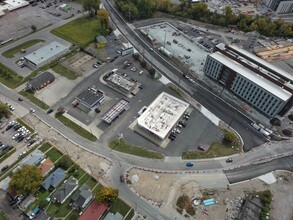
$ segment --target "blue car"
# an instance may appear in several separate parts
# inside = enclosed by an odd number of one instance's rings
[[[186,162],[186,167],[193,167],[195,165],[193,163],[189,162],[187,164]]]

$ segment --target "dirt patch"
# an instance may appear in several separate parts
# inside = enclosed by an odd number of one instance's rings
[[[97,62],[98,60],[95,58],[83,52],[79,52],[74,55],[70,57],[69,57],[60,63],[63,65],[63,66],[68,68],[75,72],[80,76],[82,76],[86,74],[88,72],[93,69],[93,64]]]
[[[245,198],[249,193],[253,193],[259,191],[269,190],[273,193],[273,198],[270,215],[272,219],[278,219],[283,215],[285,220],[292,220],[293,214],[291,210],[293,210],[293,174],[284,172],[277,172],[275,175],[277,182],[273,184],[269,185],[258,179],[253,180],[229,186],[209,188],[204,187],[209,181],[214,181],[204,175],[189,175],[162,173],[152,172],[133,168],[128,171],[127,181],[131,190],[144,198],[153,205],[161,208],[165,211],[174,212],[178,215],[177,219],[190,218],[194,218],[203,220],[226,219],[233,219],[238,216]],[[194,206],[195,214],[189,206],[184,203],[188,197],[190,204],[194,198],[203,200],[211,198],[215,200],[215,205],[205,206],[202,204]],[[178,197],[182,200],[178,207]],[[217,177],[213,176],[215,182]],[[189,209],[187,213],[185,208]],[[180,207],[182,204],[184,208]]]

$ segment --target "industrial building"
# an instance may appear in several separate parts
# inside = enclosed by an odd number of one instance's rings
[[[180,119],[184,114],[189,107],[188,103],[177,98],[167,93],[163,92],[148,106],[148,107],[141,115],[138,119],[137,122],[138,127],[143,130],[149,134],[151,133],[154,137],[156,137],[161,140],[164,140],[169,134],[173,128]]]
[[[29,2],[24,0],[6,0],[2,2],[1,1],[0,8],[0,17],[1,17],[8,13],[9,12],[25,7],[29,5]]]
[[[220,44],[215,47],[216,52],[208,56],[205,62],[204,71],[205,75],[218,82],[252,107],[269,117],[273,117],[278,114],[282,116],[291,109],[293,102],[292,93],[293,95],[293,75],[290,74],[280,69],[252,54],[234,45],[228,45]]]
[[[293,13],[293,1],[291,0],[263,0],[263,4],[269,8],[270,9],[278,14],[286,14]]]
[[[91,109],[95,107],[97,105],[102,103],[105,98],[103,92],[96,90],[92,88],[89,88],[83,92],[76,97],[76,99],[78,102],[78,103],[82,104],[88,108]]]
[[[30,67],[33,68],[37,68],[49,63],[54,60],[63,55],[69,51],[69,47],[67,47],[55,41],[54,41],[49,44],[42,47],[32,53],[28,54],[29,55],[24,56],[25,64]]]

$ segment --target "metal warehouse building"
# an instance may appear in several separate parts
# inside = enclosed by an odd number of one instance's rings
[[[37,68],[49,63],[54,60],[63,55],[69,51],[69,47],[67,47],[55,41],[54,41],[49,44],[42,47],[32,53],[28,54],[29,55],[24,56],[25,64],[30,67],[33,68]]]
[[[188,108],[189,104],[167,93],[163,92],[149,105],[149,106],[142,114],[138,119],[137,124],[138,122],[138,127],[149,133],[153,134],[153,135],[161,140],[164,140]]]
[[[217,51],[207,57],[204,68],[204,73],[209,77],[217,81],[240,98],[265,115],[269,117],[273,117],[278,114],[282,116],[289,110],[290,110],[293,104],[293,100],[292,96],[293,92],[293,75],[290,74],[280,69],[252,54],[238,47],[230,45],[218,45],[216,48]]]

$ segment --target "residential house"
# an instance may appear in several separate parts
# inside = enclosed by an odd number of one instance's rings
[[[80,216],[79,220],[95,220],[100,219],[105,212],[106,212],[109,206],[108,203],[97,203],[96,199],[95,201],[94,199],[91,204],[87,207],[83,214]]]
[[[78,182],[75,178],[71,177],[70,177],[61,187],[57,189],[57,190],[53,195],[52,197],[55,201],[60,203],[63,204],[68,197],[78,188]]]
[[[42,151],[37,149],[38,150],[36,150],[26,157],[19,163],[19,167],[22,167],[24,165],[36,165],[40,163],[44,158],[45,155],[44,154]]]
[[[102,48],[108,45],[107,39],[103,36],[99,35],[101,36],[97,36],[96,38],[97,44],[96,42],[97,48]]]
[[[83,184],[77,191],[73,196],[72,199],[72,208],[79,210],[83,210],[89,203],[93,198],[93,195],[91,191],[87,184]]]
[[[104,220],[122,220],[123,218],[123,216],[118,212],[114,214],[110,212],[105,216]]]
[[[34,91],[39,90],[43,88],[54,81],[55,80],[55,76],[51,73],[49,72],[45,72],[39,75],[38,75],[32,79],[27,83],[27,89],[30,90]]]
[[[43,188],[47,190],[51,187],[55,188],[65,179],[66,175],[64,170],[60,168],[58,168],[50,175],[49,175],[42,184]]]
[[[37,199],[33,196],[31,195],[30,194],[27,198],[20,203],[19,208],[24,211],[26,209]]]
[[[45,176],[55,167],[53,162],[49,159],[45,159],[45,161],[44,159],[38,167],[40,173],[43,177]]]

